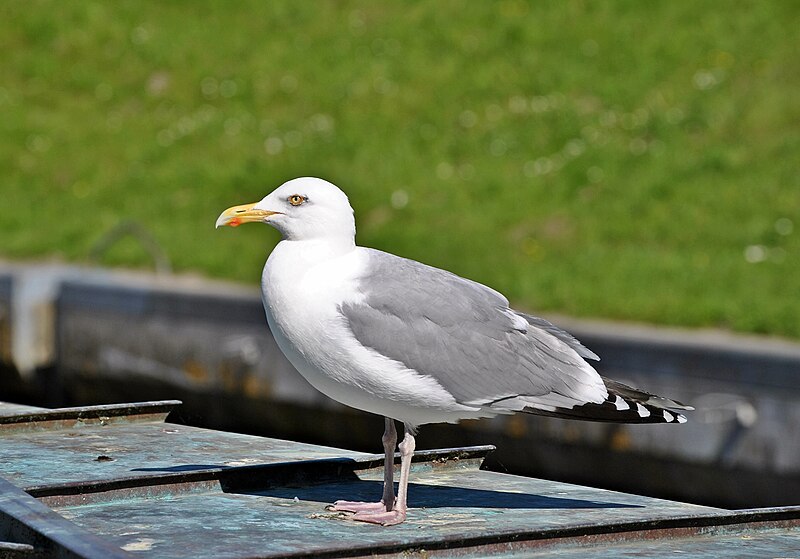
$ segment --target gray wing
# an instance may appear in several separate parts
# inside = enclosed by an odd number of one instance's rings
[[[470,405],[497,406],[509,410],[524,409],[540,401],[548,411],[563,406],[570,408],[588,401],[601,402],[607,396],[601,379],[582,357],[597,357],[567,333],[542,319],[518,313],[509,308],[507,299],[494,290],[440,269],[371,249],[366,274],[360,278],[359,288],[366,295],[362,302],[342,305],[341,310],[358,342],[420,373],[433,377],[461,403]]]
[[[526,319],[530,325],[542,329],[556,337],[560,340],[565,343],[583,358],[600,361],[600,358],[594,352],[585,347],[582,343],[569,333],[558,327],[545,319],[519,312],[516,313]]]

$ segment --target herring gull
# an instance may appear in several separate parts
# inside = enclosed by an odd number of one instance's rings
[[[267,322],[280,350],[311,385],[328,396],[351,407],[384,416],[385,430],[382,441],[385,452],[383,498],[377,503],[337,501],[328,509],[345,512],[354,520],[386,525],[399,524],[406,519],[408,482],[416,431],[420,425],[522,412],[569,419],[631,423],[683,423],[687,419],[678,411],[692,408],[675,401],[640,391],[599,375],[587,361],[600,359],[571,335],[544,319],[511,309],[508,300],[497,291],[444,270],[381,251],[355,245],[355,218],[347,196],[336,186],[319,178],[303,177],[286,182],[257,203],[234,206],[222,212],[215,226],[260,222],[273,226],[283,235],[263,268],[261,287]],[[404,423],[404,437],[398,446],[401,460],[397,497],[393,485],[394,450],[398,440],[394,420]]]

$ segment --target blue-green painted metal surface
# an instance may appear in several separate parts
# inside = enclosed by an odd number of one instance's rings
[[[131,405],[138,413],[130,416],[110,415],[108,406],[96,406],[91,409],[101,413],[73,412],[84,417],[78,419],[59,411],[29,415],[34,420],[27,423],[0,418],[0,435],[2,439],[0,476],[28,490],[54,483],[58,485],[115,480],[134,477],[144,479],[170,473],[217,470],[246,465],[301,461],[323,458],[346,458],[366,455],[360,453],[331,448],[163,423],[164,417],[177,402],[159,402],[149,406]],[[42,424],[49,424],[51,428],[43,428]]]
[[[71,559],[85,558],[98,559],[123,559],[131,557],[113,543],[77,526],[9,482],[0,477],[0,557],[22,557],[26,556]]]
[[[116,549],[120,555],[153,558],[348,556],[393,555],[411,556],[518,557],[659,557],[685,552],[685,556],[788,557],[800,554],[800,507],[737,512],[554,482],[483,471],[478,468],[489,447],[421,452],[416,454],[409,492],[410,510],[405,524],[387,528],[353,522],[338,514],[326,512],[325,505],[339,498],[374,500],[381,494],[381,456],[258,437],[219,432],[162,422],[173,402],[155,402],[122,406],[84,408],[4,414],[0,405],[0,475],[16,487],[12,504],[0,500],[0,537],[15,545],[57,546],[81,543],[82,551],[64,557],[104,557],[101,547]],[[3,532],[5,525],[25,523],[13,513],[20,500],[36,503],[61,526],[57,542],[31,528],[36,537],[26,540],[19,530]]]

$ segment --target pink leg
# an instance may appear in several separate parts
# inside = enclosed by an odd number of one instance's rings
[[[385,453],[384,466],[384,476],[383,495],[381,501],[377,502],[366,502],[338,500],[334,504],[327,507],[328,510],[334,511],[358,513],[378,513],[391,511],[394,506],[395,500],[393,480],[394,460],[394,450],[397,443],[397,434],[393,420],[387,417],[385,420],[385,431],[382,438],[383,445]]]
[[[407,505],[407,496],[411,462],[415,448],[415,439],[410,429],[406,425],[404,438],[399,447],[401,458],[401,467],[397,500],[393,509],[384,511],[359,511],[351,518],[354,520],[378,524],[385,526],[400,524],[406,519]]]

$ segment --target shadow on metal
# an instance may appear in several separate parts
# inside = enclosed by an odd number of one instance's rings
[[[463,488],[410,483],[409,490],[415,508],[435,509],[439,508],[446,509],[456,506],[493,509],[528,509],[532,510],[563,509],[643,508],[638,505],[567,498],[479,489]],[[279,488],[250,491],[241,491],[237,488],[223,485],[224,492],[240,493],[285,499],[292,499],[296,497],[302,500],[328,504],[346,495],[348,499],[372,502],[382,493],[382,481],[364,481],[357,478],[350,481],[338,481],[320,486],[312,486],[300,488]]]

